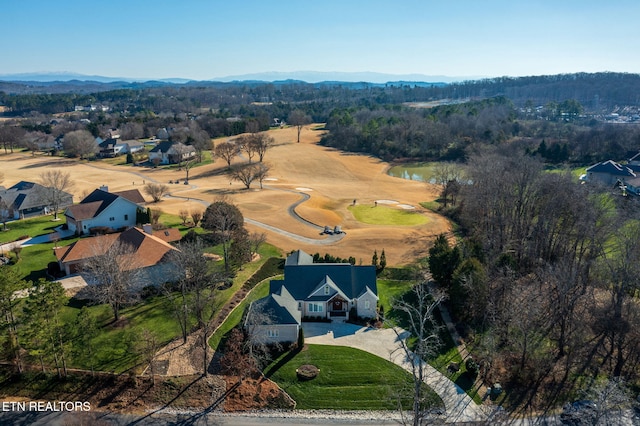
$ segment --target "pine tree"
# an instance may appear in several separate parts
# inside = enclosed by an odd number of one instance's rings
[[[384,249],[383,249],[380,256],[379,269],[381,271],[383,271],[387,265],[386,256]]]
[[[377,250],[374,250],[374,254],[373,255],[371,264],[376,267],[377,270],[378,266],[378,259]]]

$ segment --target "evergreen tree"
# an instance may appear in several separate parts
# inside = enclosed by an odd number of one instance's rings
[[[374,250],[374,254],[373,255],[371,264],[376,267],[377,270],[378,266],[378,259],[377,250]]]
[[[430,271],[433,278],[437,283],[448,288],[450,286],[453,274],[461,260],[461,255],[459,250],[457,247],[451,248],[445,234],[441,234],[435,239],[434,246],[429,249],[429,257],[428,262]]]
[[[387,264],[385,250],[383,249],[380,256],[379,269],[381,271],[383,271],[386,267]]]

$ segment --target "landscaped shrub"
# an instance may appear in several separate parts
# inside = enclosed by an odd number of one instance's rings
[[[471,357],[466,360],[465,365],[467,372],[473,377],[477,376],[478,373],[480,368],[479,364],[472,358]]]
[[[305,381],[314,379],[318,375],[320,370],[316,366],[308,364],[306,364],[299,367],[296,371],[297,376],[299,380],[303,380]]]
[[[302,349],[304,346],[304,332],[302,328],[301,329],[300,327],[298,336],[297,347],[298,349]]]
[[[88,232],[92,235],[103,235],[113,233],[113,229],[107,226],[98,226],[94,227],[91,227]]]

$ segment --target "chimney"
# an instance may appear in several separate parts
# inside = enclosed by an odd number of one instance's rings
[[[150,235],[154,234],[153,233],[152,225],[148,223],[147,224],[143,224],[142,227],[144,232]]]
[[[99,188],[101,191],[108,192],[109,192],[109,190],[107,185],[103,185]]]

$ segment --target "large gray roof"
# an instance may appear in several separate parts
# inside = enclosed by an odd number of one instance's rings
[[[295,300],[306,300],[324,279],[328,276],[343,293],[350,299],[357,298],[366,292],[367,287],[377,296],[376,274],[375,265],[357,266],[346,263],[305,263],[310,256],[299,249],[286,259],[284,270],[284,280],[277,280],[271,281],[270,288],[271,293],[278,293],[283,285]],[[301,258],[304,263],[300,263]]]

